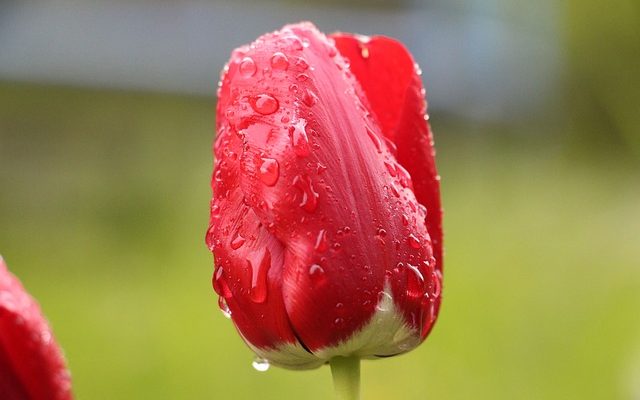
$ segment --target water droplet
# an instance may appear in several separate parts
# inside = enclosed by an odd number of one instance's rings
[[[419,249],[421,248],[421,244],[420,241],[414,234],[410,234],[407,239],[408,242],[411,247],[415,249]]]
[[[211,206],[211,210],[210,213],[211,219],[219,219],[220,217],[220,207],[218,204],[214,204]]]
[[[420,67],[416,62],[414,65],[414,67],[415,71],[418,76],[422,75],[423,72]]]
[[[213,287],[215,292],[220,296],[227,298],[231,298],[232,294],[228,286],[224,277],[224,271],[222,267],[217,267],[217,268],[214,274],[213,281]]]
[[[282,115],[281,122],[284,123],[288,123],[290,121],[290,117],[286,115],[284,115],[283,117]]]
[[[321,229],[318,233],[314,246],[314,250],[319,252],[323,252],[327,250],[328,248],[328,241],[325,229]]]
[[[309,275],[312,282],[312,283],[316,285],[325,282],[326,280],[325,272],[323,268],[318,264],[312,264],[309,268]]]
[[[388,171],[392,177],[396,177],[397,175],[397,171],[395,165],[387,161],[384,161],[384,164]]]
[[[251,300],[256,303],[262,303],[267,299],[268,284],[267,279],[269,270],[271,266],[271,252],[267,249],[250,255],[250,259],[247,260],[252,272],[252,277],[250,295]]]
[[[281,52],[277,52],[272,55],[270,63],[274,71],[285,71],[288,69],[289,63],[288,59],[285,54]]]
[[[300,70],[300,71],[304,71],[308,69],[309,67],[309,65],[306,60],[302,58],[298,58],[295,63],[296,65]]]
[[[309,76],[305,74],[299,74],[298,76],[297,74],[296,80],[299,82],[303,82],[308,80],[309,78]]]
[[[362,47],[361,48],[361,55],[364,59],[368,59],[370,54],[369,49],[368,47],[364,46]]]
[[[382,152],[382,144],[380,138],[368,127],[366,127],[366,130],[369,137],[372,141],[375,147],[377,152],[380,153]]]
[[[296,36],[292,36],[289,38],[291,41],[291,48],[298,51],[303,49],[303,45],[301,40],[297,37]]]
[[[409,272],[407,278],[407,293],[410,297],[417,298],[422,297],[425,292],[424,278],[422,274],[417,267],[411,264],[407,263],[406,266]]]
[[[251,57],[245,57],[241,62],[239,68],[240,73],[243,77],[247,78],[251,77],[256,74],[257,69],[256,65],[254,61]]]
[[[259,170],[261,180],[265,185],[270,186],[274,186],[278,180],[279,176],[279,165],[276,159],[268,158],[261,158],[262,163]]]
[[[320,163],[317,163],[316,168],[317,174],[319,175],[326,171],[327,169],[328,168],[324,165]]]
[[[264,359],[265,358],[256,357],[252,363],[253,368],[257,371],[261,372],[265,372],[270,368],[270,364],[268,360]]]
[[[257,112],[263,115],[267,115],[272,114],[278,110],[279,106],[277,99],[270,95],[266,94],[260,94],[254,98],[251,102],[251,107]]]
[[[442,285],[442,273],[438,270],[433,270],[431,276],[432,283],[431,292],[432,296],[435,298],[439,297],[441,293]]]
[[[218,304],[220,309],[222,313],[225,318],[230,319],[232,314],[224,297],[220,296],[218,299]]]
[[[393,299],[391,295],[385,291],[381,291],[378,295],[378,302],[376,306],[376,309],[383,312],[389,311],[393,303]]]
[[[314,189],[311,180],[307,177],[295,176],[293,183],[297,188],[301,190],[302,194],[302,199],[300,205],[305,211],[310,212],[314,212],[317,207],[319,195]]]
[[[403,213],[401,217],[402,218],[402,222],[403,226],[408,226],[409,224],[409,217],[405,214]]]
[[[391,183],[389,186],[389,188],[393,195],[398,198],[400,197],[400,193],[399,192],[395,186],[394,183]]]
[[[311,90],[307,89],[304,94],[302,100],[304,104],[310,107],[311,107],[317,103],[318,99],[318,97]]]
[[[304,157],[308,156],[310,152],[309,141],[306,131],[306,122],[304,119],[300,119],[297,123],[290,128],[290,136],[293,148],[296,155],[300,157]]]
[[[395,155],[397,154],[397,147],[395,143],[386,137],[383,137],[384,142],[392,154]]]
[[[334,320],[334,325],[339,328],[343,327],[345,322],[343,318],[342,318],[339,317]]]
[[[234,250],[236,250],[243,246],[246,240],[243,236],[242,237],[238,231],[230,243],[230,247]]]

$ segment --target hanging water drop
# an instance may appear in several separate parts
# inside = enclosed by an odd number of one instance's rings
[[[222,313],[225,318],[230,319],[232,314],[226,301],[221,295],[218,299],[218,304],[220,309]]]
[[[257,371],[261,372],[265,372],[270,368],[270,364],[268,360],[267,360],[263,358],[257,357],[253,360],[252,364],[253,368]]]

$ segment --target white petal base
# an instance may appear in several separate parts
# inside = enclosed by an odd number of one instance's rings
[[[420,333],[406,325],[401,312],[394,303],[391,295],[383,295],[372,318],[363,328],[348,339],[334,346],[323,348],[313,353],[309,353],[298,343],[284,343],[276,348],[260,349],[248,344],[258,356],[267,360],[273,365],[290,369],[311,369],[316,368],[324,364],[334,357],[339,356],[356,356],[367,359],[394,355],[406,352],[417,346],[420,342]],[[384,293],[391,293],[387,286]]]

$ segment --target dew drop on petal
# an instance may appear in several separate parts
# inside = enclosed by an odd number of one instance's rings
[[[260,179],[265,185],[269,186],[273,186],[277,183],[279,176],[279,165],[277,160],[270,158],[262,158],[261,160],[262,162],[259,169],[259,173]]]
[[[257,69],[256,65],[254,61],[251,57],[245,57],[241,62],[239,67],[239,71],[242,76],[246,78],[252,77],[256,73]]]
[[[314,285],[320,284],[326,281],[326,278],[324,269],[318,264],[312,264],[309,268],[308,272],[311,280]]]
[[[288,69],[289,63],[287,56],[281,52],[275,52],[271,58],[270,62],[272,67],[274,71],[285,71]]]
[[[268,275],[268,272],[271,266],[271,253],[267,248],[262,251],[257,253],[259,256],[255,257],[256,253],[251,254],[249,259],[247,260],[252,272],[252,276],[250,294],[250,299],[256,303],[262,303],[267,299],[268,283],[267,279]]]
[[[311,107],[317,103],[318,99],[318,97],[311,90],[307,89],[304,94],[302,100],[304,104],[310,107]]]
[[[300,119],[297,123],[290,128],[290,136],[293,148],[296,155],[300,157],[305,157],[309,155],[310,151],[309,141],[308,136],[306,130],[306,122],[304,119]]]
[[[366,127],[367,134],[373,143],[375,147],[377,152],[380,153],[382,152],[382,144],[380,138],[368,127]]]
[[[325,229],[321,229],[318,233],[314,246],[314,250],[320,252],[326,251],[328,248],[328,241]]]
[[[414,234],[410,234],[407,239],[408,242],[411,247],[415,249],[419,249],[421,248],[421,244],[420,241]]]
[[[388,293],[385,291],[381,291],[378,295],[378,302],[376,306],[377,311],[383,311],[381,312],[389,311],[393,301],[393,297]]]
[[[417,267],[411,264],[407,263],[406,266],[408,270],[407,283],[407,293],[410,297],[414,298],[418,298],[422,297],[425,292],[425,285],[424,278],[422,274]]]
[[[402,218],[402,222],[403,226],[408,226],[409,224],[409,217],[405,214],[403,213],[401,217]]]
[[[397,175],[397,170],[395,166],[391,163],[387,161],[384,161],[384,164],[388,171],[392,177],[396,177]]]
[[[275,113],[279,109],[279,104],[276,98],[268,94],[261,94],[257,96],[251,102],[252,108],[257,112],[263,115],[267,115]]]
[[[301,70],[299,71],[304,71],[308,69],[309,67],[309,65],[305,59],[301,58],[300,58],[295,62],[296,66]]]
[[[218,304],[220,309],[222,313],[225,318],[230,319],[231,317],[231,312],[226,301],[221,295],[218,299]]]
[[[265,372],[270,368],[270,364],[268,360],[267,360],[263,358],[257,357],[253,360],[252,365],[252,367],[257,371],[261,372]]]
[[[435,298],[439,297],[441,293],[442,283],[442,275],[440,271],[439,270],[435,270],[433,271],[432,272],[432,277],[433,285],[431,293],[434,298]]]
[[[222,267],[217,267],[214,274],[213,281],[213,287],[215,292],[220,296],[226,298],[230,298],[232,295],[231,291],[228,286],[224,276],[224,271]]]
[[[239,232],[237,232],[230,243],[230,247],[234,250],[236,250],[243,246],[246,240],[245,239]]]
[[[297,188],[301,190],[302,194],[302,198],[300,203],[300,207],[306,211],[310,213],[314,212],[317,208],[319,195],[315,190],[311,181],[308,177],[295,176],[293,183]]]

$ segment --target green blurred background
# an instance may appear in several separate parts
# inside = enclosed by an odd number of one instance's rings
[[[431,117],[436,137],[445,211],[446,249],[444,303],[436,329],[422,346],[405,356],[363,363],[363,399],[640,399],[640,7],[633,0],[613,0],[603,9],[599,2],[572,0],[551,11],[557,25],[542,41],[555,49],[553,85],[537,104],[516,113],[502,111],[468,114],[453,101],[439,104],[435,92],[447,97],[446,89],[430,91]],[[41,304],[66,354],[78,399],[239,399],[330,398],[332,390],[328,367],[309,372],[293,372],[272,368],[263,374],[251,368],[252,355],[218,307],[211,285],[212,258],[203,241],[207,225],[215,98],[187,88],[183,90],[113,79],[113,86],[88,76],[75,81],[64,75],[17,75],[3,68],[25,54],[0,53],[0,253]],[[349,2],[350,13],[367,6],[375,18],[402,9],[420,8],[427,16],[433,8],[418,2],[360,4]],[[511,3],[489,2],[517,32],[518,18],[545,3],[518,11]],[[255,36],[233,36],[216,42],[225,59],[230,50]],[[323,20],[338,3],[319,2],[304,18]],[[482,3],[460,1],[457,9],[482,14]],[[3,35],[16,20],[0,17],[0,51]],[[201,90],[212,94],[220,65],[210,71],[210,85]],[[276,18],[255,29],[273,30],[283,23]],[[426,84],[430,88],[429,62],[422,62]],[[306,11],[299,1],[285,3]],[[228,14],[234,7],[219,4]],[[490,93],[480,101],[493,102]]]

